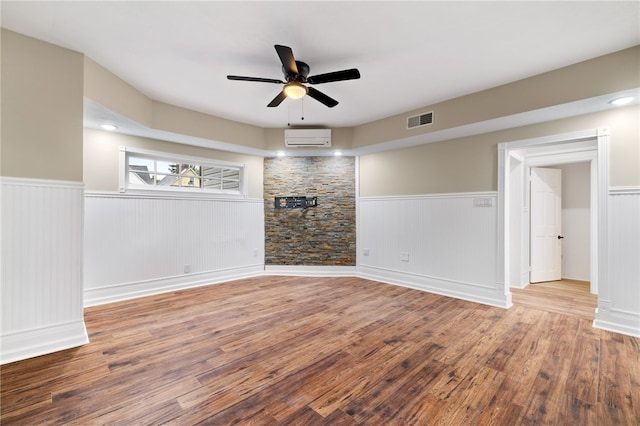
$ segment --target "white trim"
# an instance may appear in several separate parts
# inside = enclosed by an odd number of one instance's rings
[[[203,200],[216,201],[235,202],[264,203],[264,199],[258,198],[240,197],[237,195],[229,195],[217,193],[205,193],[191,194],[187,195],[183,192],[179,191],[166,192],[142,191],[129,190],[125,193],[106,191],[85,191],[85,197],[102,198],[116,198],[147,199],[160,199],[183,200]]]
[[[457,281],[387,269],[369,266],[359,266],[357,276],[361,278],[414,289],[422,291],[465,300],[477,303],[504,308],[508,308],[512,306],[511,294],[502,294],[501,289],[493,287]]]
[[[0,364],[4,364],[38,356],[83,345],[89,343],[89,340],[83,319],[82,320],[66,323],[47,326],[16,332],[8,333],[1,336]]]
[[[205,157],[189,156],[159,151],[150,150],[132,147],[120,146],[120,152],[123,152],[135,154],[139,154],[142,156],[147,156],[155,158],[163,158],[167,160],[179,160],[179,162],[192,163],[196,161],[205,166],[226,166],[242,168],[242,167],[246,167],[246,164],[237,162],[233,162],[213,159]]]
[[[613,309],[611,301],[599,300],[596,319],[592,322],[594,327],[618,333],[636,337],[640,337],[640,314],[618,309]]]
[[[637,186],[620,186],[616,187],[610,187],[609,190],[609,194],[610,196],[619,195],[640,195],[640,186],[636,187]]]
[[[609,321],[601,319],[598,319],[593,321],[593,327],[608,331],[640,338],[640,334],[638,331],[637,327],[621,325],[619,319],[617,319],[614,321]],[[636,324],[639,320],[636,316]]]
[[[49,188],[61,188],[84,189],[85,185],[83,182],[74,181],[56,180],[41,179],[17,177],[0,176],[0,184],[6,184],[24,186],[51,187]]]
[[[126,170],[127,166],[126,155],[126,147],[120,145],[119,150],[119,163],[118,161],[119,166],[118,170],[119,182],[118,189],[120,193],[125,193],[127,190],[127,174]]]
[[[597,290],[599,304],[604,300],[610,300],[611,283],[609,281],[609,274],[608,270],[609,266],[609,228],[608,217],[609,201],[608,197],[609,183],[609,138],[610,132],[609,128],[604,127],[596,129],[597,145],[597,159],[592,165],[592,173],[593,175],[593,164],[597,169],[597,174],[595,182],[592,175],[592,201],[591,207],[593,208],[595,198],[597,209],[591,213],[596,215],[597,229],[594,224],[591,230],[592,236],[592,245],[591,249],[594,256],[591,263],[592,271],[596,280],[596,284],[592,288]],[[596,319],[598,319],[599,313],[596,309]]]
[[[555,145],[559,143],[563,144],[589,140],[598,137],[600,132],[609,134],[605,127],[601,129],[591,129],[555,135],[546,136],[509,142],[506,142],[498,144],[499,150],[506,150],[510,151],[525,148],[529,148],[534,146]]]
[[[357,266],[317,266],[295,265],[290,266],[286,265],[265,265],[264,270],[265,275],[298,276],[321,277],[352,277],[356,276]]]
[[[481,191],[477,192],[470,192],[450,193],[428,194],[412,195],[390,196],[360,197],[359,198],[360,201],[395,201],[410,200],[433,199],[463,198],[484,197],[497,197],[497,191]]]
[[[356,269],[360,266],[360,255],[359,255],[362,245],[362,239],[360,230],[361,228],[361,216],[360,202],[362,197],[360,195],[360,166],[359,162],[360,156],[355,157],[355,215],[356,245],[355,249]]]
[[[213,271],[189,274],[135,282],[123,283],[92,289],[84,289],[84,306],[88,307],[164,293],[180,290],[216,284],[241,279],[254,277],[263,275],[264,269],[262,264],[233,268],[229,268]]]
[[[598,218],[599,210],[598,179],[599,181],[597,153],[596,154],[596,158],[590,161],[590,220],[589,228],[590,236],[590,293],[597,295],[598,293],[599,278],[598,242],[600,237],[598,232],[599,226],[599,222]]]
[[[500,239],[498,257],[504,261],[498,271],[499,275],[506,280],[509,276],[509,203],[504,202],[509,196],[509,183],[506,177],[510,169],[508,158],[512,151],[525,149],[550,147],[563,145],[563,159],[570,160],[572,155],[564,155],[572,150],[569,144],[584,141],[594,140],[592,150],[596,151],[595,159],[591,160],[592,170],[592,205],[592,213],[596,217],[592,221],[592,231],[592,265],[591,280],[596,281],[598,297],[598,307],[593,325],[596,327],[610,330],[625,334],[636,335],[637,331],[627,324],[630,318],[636,321],[639,316],[636,312],[614,313],[610,308],[613,283],[609,282],[609,274],[608,197],[610,193],[636,193],[635,189],[624,188],[619,190],[610,190],[608,185],[609,173],[609,139],[610,133],[607,126],[595,129],[499,144],[498,171],[498,228],[503,234]],[[578,162],[582,158],[585,147],[577,143],[575,151]],[[597,203],[593,203],[594,197]]]
[[[154,193],[166,193],[168,197],[178,194],[183,197],[190,197],[197,198],[203,196],[207,197],[212,195],[217,196],[242,198],[248,196],[248,165],[243,163],[212,159],[204,157],[188,156],[166,152],[157,151],[124,146],[119,146],[119,182],[118,191],[121,193],[143,194]],[[152,160],[175,161],[182,163],[196,164],[208,167],[226,167],[238,169],[239,175],[239,185],[238,190],[221,190],[202,188],[176,187],[166,187],[155,185],[143,185],[131,184],[129,181],[128,162],[127,155],[129,154],[139,155],[141,157],[147,157]]]
[[[526,283],[510,283],[511,250],[509,248],[514,239],[510,234],[510,223],[512,214],[518,214],[522,212],[510,212],[508,200],[511,195],[510,183],[508,178],[510,169],[509,158],[513,157],[514,152],[524,160],[523,164],[527,170],[533,165],[547,165],[590,161],[592,170],[591,195],[592,204],[591,213],[592,232],[591,245],[592,260],[591,265],[591,273],[592,291],[597,292],[598,284],[601,280],[597,268],[602,261],[597,253],[602,253],[598,246],[600,235],[594,231],[598,229],[605,232],[600,223],[599,211],[606,208],[606,200],[602,200],[603,196],[597,183],[602,179],[607,179],[608,174],[608,161],[604,170],[600,170],[601,158],[607,155],[601,151],[607,151],[600,146],[608,133],[608,128],[600,128],[504,143],[498,145],[499,156],[498,161],[498,230],[501,234],[498,241],[498,259],[501,263],[498,267],[498,277],[503,279],[506,288],[512,286],[518,288],[526,287]],[[522,247],[521,256],[528,256],[528,241],[521,241]],[[532,149],[537,151],[527,153],[523,151]],[[528,198],[526,189],[524,199]],[[597,169],[599,173],[592,173]],[[528,222],[521,225],[528,226]],[[520,241],[519,237],[514,241]]]
[[[588,147],[581,147],[574,151],[568,149],[561,152],[555,152],[551,153],[547,152],[543,154],[538,153],[534,154],[527,154],[525,160],[527,167],[541,167],[559,165],[594,161],[597,157],[596,149],[595,145]]]

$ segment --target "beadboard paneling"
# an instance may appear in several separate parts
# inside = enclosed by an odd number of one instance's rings
[[[92,193],[86,195],[85,212],[85,306],[92,305],[139,296],[242,277],[262,272],[264,263],[264,229],[262,200],[167,198]]]
[[[601,294],[606,296],[599,299],[595,325],[602,328],[640,337],[640,189],[611,189],[609,197],[608,226],[608,243],[609,253],[608,278],[601,288]]]
[[[9,362],[79,345],[88,342],[83,320],[82,268],[83,212],[83,183],[2,177],[2,216],[1,309],[2,363]]]
[[[363,276],[388,282],[396,281],[401,284],[434,292],[500,306],[508,306],[510,303],[502,288],[496,284],[496,193],[449,194],[407,197],[361,198],[359,202],[358,257],[358,271]],[[489,207],[477,207],[475,202],[490,203]]]

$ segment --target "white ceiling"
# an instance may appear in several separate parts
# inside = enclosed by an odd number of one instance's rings
[[[398,2],[341,2],[335,1],[313,2],[128,1],[116,2],[17,2],[1,1],[2,27],[81,52],[153,99],[224,118],[265,127],[286,127],[288,123],[334,127],[354,126],[496,86],[640,44],[640,2],[597,1],[541,2],[428,1]],[[277,108],[265,107],[282,88],[274,84],[226,80],[227,74],[282,79],[281,66],[273,44],[290,45],[297,60],[309,63],[312,75],[356,67],[362,75],[361,79],[313,86],[341,102],[331,109],[308,97],[301,100],[286,100]]]

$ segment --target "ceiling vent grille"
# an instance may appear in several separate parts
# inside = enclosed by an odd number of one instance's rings
[[[410,117],[407,118],[407,128],[409,129],[429,125],[433,123],[433,111]]]

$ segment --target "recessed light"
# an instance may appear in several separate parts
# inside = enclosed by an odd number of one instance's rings
[[[118,127],[112,124],[102,124],[100,127],[104,130],[111,131],[118,129],[116,128]]]
[[[625,96],[627,97],[621,97],[610,101],[609,103],[617,106],[621,106],[626,105],[630,103],[634,100],[634,97],[630,96]]]
[[[278,157],[283,157],[285,156],[285,152],[283,151],[278,151],[277,154]]]
[[[340,151],[334,151],[334,156],[341,156],[344,154]]]

